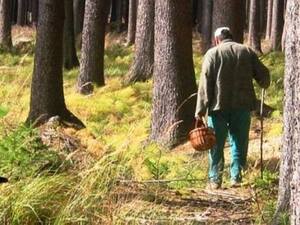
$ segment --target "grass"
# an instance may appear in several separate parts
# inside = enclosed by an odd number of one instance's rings
[[[154,144],[146,144],[150,128],[150,119],[152,92],[152,82],[138,83],[128,86],[123,85],[124,76],[128,71],[133,58],[131,47],[127,47],[117,44],[106,49],[105,64],[106,86],[98,89],[90,96],[82,96],[74,92],[78,70],[64,71],[64,84],[67,107],[78,116],[87,126],[86,130],[75,133],[84,142],[89,146],[89,136],[94,136],[92,147],[100,145],[103,152],[101,157],[83,170],[78,170],[53,147],[45,146],[41,141],[37,130],[20,125],[25,120],[28,113],[31,77],[33,65],[33,55],[20,51],[16,53],[0,53],[0,83],[2,87],[0,91],[0,174],[10,178],[11,182],[0,187],[0,223],[17,225],[46,224],[62,225],[73,224],[124,224],[124,220],[129,216],[153,218],[160,216],[165,217],[159,204],[149,211],[150,202],[155,200],[155,193],[162,189],[183,191],[188,188],[202,188],[206,185],[207,167],[207,155],[195,154],[185,154],[179,151],[170,152]],[[271,53],[263,57],[264,63],[271,69],[272,77],[271,87],[268,91],[267,103],[277,109],[267,121],[269,135],[276,136],[281,135],[281,127],[283,87],[283,56],[279,53]],[[149,185],[145,187],[148,191],[142,199],[124,195],[130,192],[131,188],[121,184],[119,180],[132,180],[139,181],[160,179],[175,180],[179,181],[167,183],[161,186]],[[273,181],[277,179],[278,174],[271,172],[266,172],[266,179],[262,181],[256,180],[257,171],[253,169],[247,179],[256,185],[259,190],[264,190],[275,185]],[[202,56],[196,53],[194,57],[195,69],[198,79],[201,67]],[[267,202],[264,216],[274,209]],[[262,199],[267,196],[267,192],[262,192]],[[270,202],[275,201],[274,196]]]

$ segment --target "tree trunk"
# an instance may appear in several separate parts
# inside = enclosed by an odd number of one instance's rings
[[[129,3],[129,19],[128,28],[127,41],[127,45],[131,45],[134,44],[135,40],[136,29],[137,15],[137,8],[138,0],[130,0]]]
[[[38,20],[38,16],[39,2],[38,0],[32,0],[32,21],[33,25],[37,25]]]
[[[11,0],[11,19],[12,25],[15,25],[17,23],[18,7],[18,0]]]
[[[198,19],[201,18],[201,12],[202,14],[201,5],[201,0],[192,0],[192,21],[193,27],[194,27],[198,28],[199,26],[198,27],[199,23],[198,25]],[[200,12],[199,10],[200,8]]]
[[[260,26],[260,19],[259,0],[251,0],[250,5],[249,25],[249,32],[248,43],[250,47],[254,49],[255,52],[260,54],[262,53],[261,46],[260,29],[259,24]]]
[[[37,36],[34,69],[31,90],[31,95],[30,110],[27,122],[32,124],[39,125],[43,123],[53,116],[59,116],[64,121],[75,124],[79,129],[84,127],[83,123],[70,112],[66,107],[64,98],[62,69],[63,55],[63,32],[64,10],[64,4],[62,4],[61,0],[44,0],[40,2],[40,13],[39,24],[37,30]]]
[[[300,130],[300,117],[299,113],[300,97],[299,93],[300,91],[300,66],[299,68],[300,60],[300,2],[297,0],[289,0],[287,4],[286,27],[286,31],[289,35],[286,36],[285,58],[285,70],[284,85],[285,89],[284,110],[284,133],[281,163],[279,188],[278,201],[275,219],[272,224],[279,225],[279,221],[280,213],[290,213],[291,219],[290,218],[291,225],[296,225],[300,224],[300,143],[300,138],[299,134]]]
[[[122,24],[124,20],[124,27],[126,28],[128,27],[129,13],[129,0],[123,0],[122,3]]]
[[[243,9],[243,1],[229,0],[214,0],[213,3],[213,28],[212,32],[213,32],[219,27],[228,26],[231,30],[233,35],[233,39],[239,43],[243,43],[244,25],[244,13],[242,9]]]
[[[75,45],[74,24],[73,2],[73,0],[64,0],[65,8],[64,32],[64,68],[69,70],[74,68],[75,67],[79,66],[79,62],[77,57]]]
[[[272,22],[271,35],[271,40],[272,50],[278,51],[276,50],[281,50],[281,40],[283,31],[284,19],[284,14],[283,16],[284,8],[284,1],[282,0],[273,0]]]
[[[111,0],[110,16],[110,23],[116,22],[117,18],[117,0]]]
[[[203,15],[203,5],[202,1],[204,0],[193,0],[197,2],[196,6],[197,6],[196,10],[195,11],[196,14],[194,23],[196,26],[196,28],[197,32],[201,33],[201,27],[203,23],[202,19]]]
[[[145,81],[151,77],[153,72],[154,54],[154,14],[155,0],[138,0],[138,10],[136,34],[135,45],[135,58],[130,70],[128,74],[126,79],[127,83],[131,83],[139,81]]]
[[[12,47],[11,28],[11,18],[10,13],[11,15],[11,0],[0,0],[0,47],[1,47],[8,50],[9,49]]]
[[[244,8],[244,13],[245,19],[244,28],[245,30],[249,30],[249,26],[250,10],[250,4],[251,0],[245,0],[244,6],[243,10]]]
[[[110,2],[108,1],[90,0],[86,0],[83,32],[82,39],[82,48],[80,68],[80,73],[78,81],[78,91],[82,94],[88,94],[92,93],[93,89],[92,83],[94,83],[98,86],[105,86],[104,73],[104,55],[105,33],[105,27],[107,22],[107,18]]]
[[[74,0],[74,30],[76,38],[80,33],[82,33],[84,20],[85,1],[86,0]]]
[[[121,32],[122,26],[122,1],[124,0],[112,0],[111,9],[111,21],[109,22],[113,22],[115,25],[117,32]]]
[[[155,4],[155,50],[153,103],[151,129],[151,139],[158,143],[165,145],[169,147],[174,147],[186,140],[189,131],[193,122],[196,99],[191,97],[197,90],[193,65],[192,48],[192,23],[191,0],[181,1],[183,0],[156,0]]]
[[[267,7],[266,0],[260,0],[259,2],[258,0],[259,7],[259,11],[260,23],[259,28],[260,36],[265,35],[266,31],[266,27],[267,15]]]
[[[265,35],[266,40],[269,40],[271,36],[272,20],[273,4],[273,0],[268,0],[268,7],[267,18],[266,33],[266,37]]]
[[[18,10],[17,23],[18,25],[23,26],[27,24],[27,14],[26,16],[27,12],[27,0],[18,0]]]
[[[212,35],[211,37],[212,31],[212,19],[213,1],[211,0],[202,0],[202,12],[201,31],[201,53],[203,54],[211,47],[212,43]]]

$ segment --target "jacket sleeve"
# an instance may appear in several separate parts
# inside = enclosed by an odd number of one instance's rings
[[[209,107],[209,104],[212,99],[214,91],[213,76],[213,71],[214,63],[212,59],[209,55],[205,55],[204,60],[202,65],[202,69],[200,78],[198,91],[197,96],[197,102],[196,106],[195,117],[198,117],[199,113],[201,115],[205,115]]]
[[[268,69],[259,59],[256,54],[252,51],[251,52],[252,56],[253,70],[253,76],[256,81],[259,85],[260,87],[264,88],[268,88],[270,85],[270,74]]]

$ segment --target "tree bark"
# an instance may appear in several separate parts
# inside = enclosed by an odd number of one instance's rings
[[[231,0],[214,0],[213,3],[213,28],[212,32],[213,32],[219,27],[221,27],[226,26],[230,28],[232,32],[234,40],[240,43],[243,43],[244,25],[244,13],[242,9],[243,9],[243,1]]]
[[[130,0],[129,3],[129,17],[128,28],[127,41],[127,45],[131,45],[135,43],[136,26],[137,18],[137,10],[138,0]]]
[[[281,161],[280,177],[278,199],[277,209],[276,211],[275,218],[272,224],[279,225],[279,220],[280,214],[284,212],[286,213],[290,212],[290,219],[291,225],[296,225],[300,224],[300,143],[300,138],[299,134],[300,130],[300,117],[299,113],[300,97],[299,93],[300,89],[299,82],[300,84],[300,3],[298,0],[289,0],[287,4],[286,26],[286,30],[289,35],[286,36],[285,59],[285,70],[284,85],[285,89],[284,110],[284,133],[282,154]]]
[[[267,18],[266,33],[265,39],[268,40],[269,40],[271,36],[272,20],[273,4],[273,0],[268,0],[268,7]]]
[[[75,67],[79,66],[79,62],[77,57],[75,45],[74,22],[73,4],[73,0],[64,0],[65,8],[64,32],[64,68],[69,70],[74,68]]]
[[[155,50],[153,102],[151,129],[151,139],[160,144],[165,145],[171,148],[185,141],[189,132],[193,122],[196,99],[191,97],[197,90],[193,65],[192,48],[192,23],[191,0],[181,1],[183,0],[156,0],[155,4]]]
[[[138,10],[137,23],[135,45],[135,56],[134,61],[128,74],[127,73],[126,83],[133,83],[139,81],[145,81],[152,77],[153,72],[154,54],[154,14],[155,0],[138,0]]]
[[[18,0],[18,10],[17,23],[18,25],[23,26],[27,24],[27,18],[26,13],[27,15],[27,0]]]
[[[259,7],[259,11],[260,23],[259,28],[260,36],[265,35],[266,31],[267,12],[267,4],[266,0],[260,0],[259,2],[258,0]]]
[[[11,2],[11,19],[12,25],[15,25],[17,23],[18,7],[18,0],[13,0],[9,1]]]
[[[250,5],[249,25],[249,30],[248,43],[249,45],[256,53],[261,54],[262,52],[261,47],[260,28],[260,4],[259,0],[251,0]]]
[[[84,127],[83,123],[70,112],[66,107],[64,98],[62,69],[63,57],[63,32],[64,10],[64,4],[62,4],[61,0],[44,0],[40,2],[40,16],[37,31],[37,36],[34,69],[32,81],[31,92],[30,110],[27,122],[32,124],[39,125],[45,122],[50,118],[54,116],[59,116],[62,120],[76,125],[77,128],[82,128]]]
[[[124,0],[112,0],[111,9],[111,21],[109,22],[113,22],[115,25],[117,32],[121,32],[122,28],[122,1]]]
[[[82,94],[91,94],[93,91],[93,87],[92,83],[94,83],[98,86],[105,86],[104,73],[104,55],[105,33],[105,27],[107,22],[107,18],[110,2],[102,0],[103,1],[95,0],[86,0],[83,32],[82,39],[82,48],[80,68],[80,73],[77,86],[78,86],[78,91]]]
[[[85,1],[86,0],[74,0],[74,28],[75,36],[78,36],[81,32],[82,34],[84,19]]]
[[[250,4],[251,0],[245,0],[244,3],[245,1],[244,6],[244,11],[245,19],[244,28],[245,30],[249,30],[249,26],[250,10]]]
[[[129,13],[129,0],[123,0],[122,3],[122,24],[124,20],[124,27],[126,28],[128,27]]]
[[[11,28],[11,5],[11,0],[0,0],[0,47],[4,48],[4,49],[8,50],[12,47]]]
[[[271,42],[272,50],[278,51],[276,50],[281,50],[281,40],[283,31],[284,21],[284,14],[283,16],[284,8],[284,1],[282,0],[273,0],[272,22],[271,35]]]
[[[212,19],[213,1],[211,0],[202,0],[202,10],[201,31],[201,53],[203,54],[211,47],[212,43]]]
[[[111,0],[110,16],[110,23],[112,23],[117,21],[117,0]]]
[[[38,20],[38,16],[39,2],[38,0],[32,0],[32,21],[33,25],[37,25]]]
[[[202,11],[201,8],[201,0],[192,0],[192,15],[193,27],[196,27],[197,30],[199,26],[200,28],[199,18],[201,18]]]

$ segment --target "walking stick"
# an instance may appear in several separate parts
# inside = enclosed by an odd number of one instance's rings
[[[265,94],[265,89],[262,89],[261,98],[260,115],[261,134],[260,139],[260,165],[261,175],[261,179],[263,179],[263,169],[264,171],[263,162],[263,134],[264,136],[263,127],[263,109]]]

